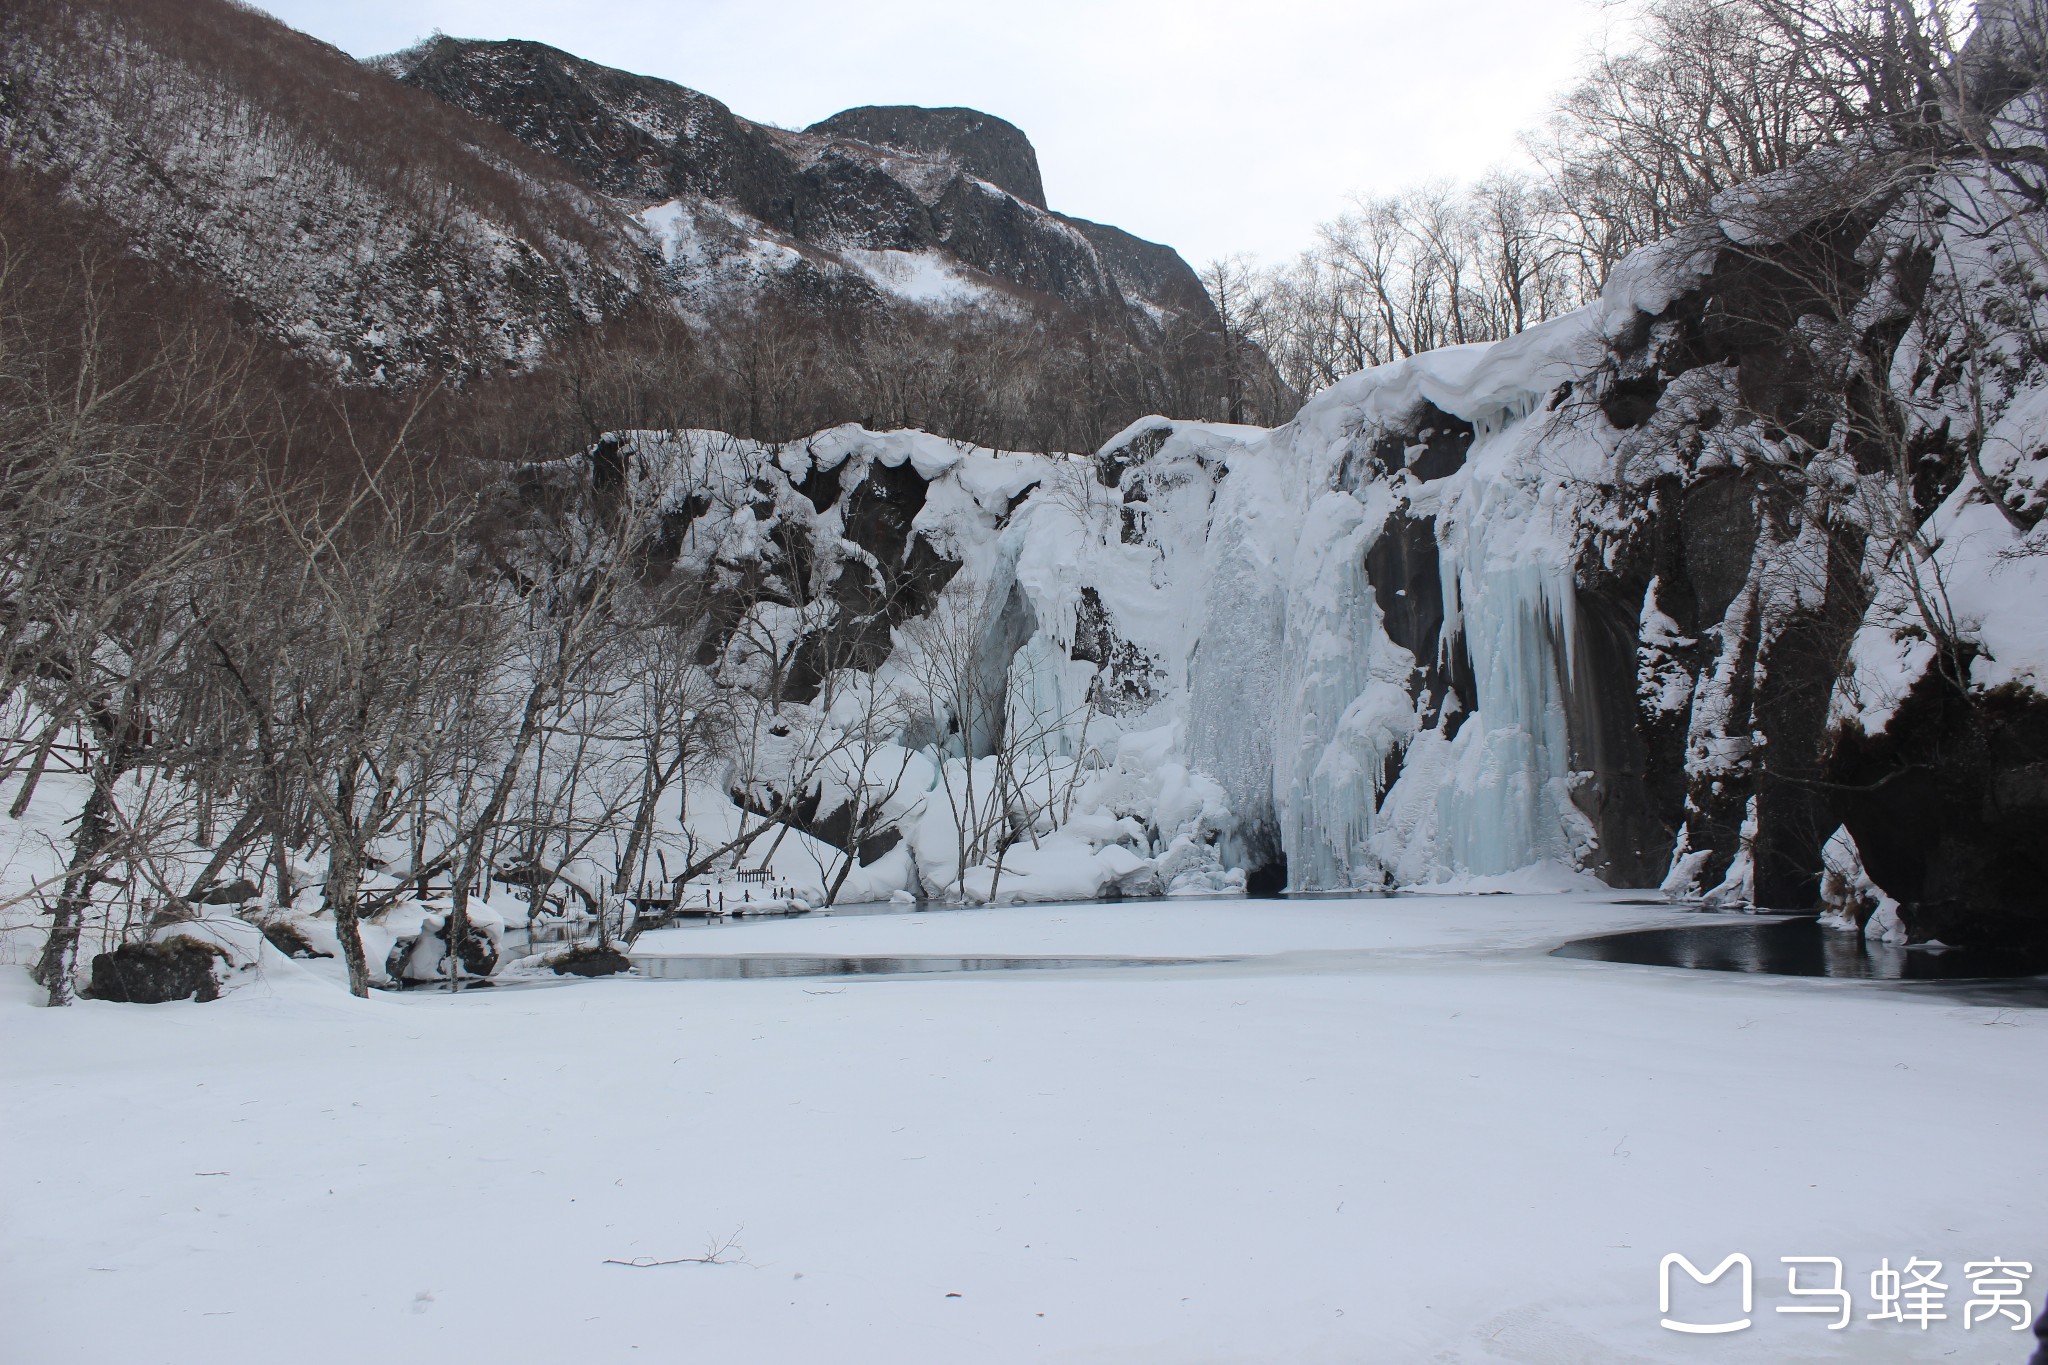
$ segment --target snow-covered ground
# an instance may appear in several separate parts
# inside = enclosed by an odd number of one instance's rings
[[[1877,985],[1668,971],[1547,958],[1562,937],[1679,919],[1605,894],[1043,907],[754,923],[672,933],[678,952],[1030,953],[1277,957],[1225,965],[913,978],[581,983],[556,989],[344,998],[329,980],[284,963],[213,1005],[33,1007],[25,974],[5,969],[0,1062],[0,1356],[11,1361],[1221,1361],[2024,1360],[2030,1339],[1995,1323],[1963,1328],[1964,1260],[2031,1260],[2048,1285],[2048,1189],[2039,1180],[2041,1014]],[[1752,1329],[1689,1338],[1659,1328],[1658,1262],[1674,1250],[1706,1268],[1739,1250],[1757,1267]],[[1869,1271],[1918,1256],[1945,1262],[1949,1317],[1924,1330],[1866,1321]],[[1791,1255],[1842,1257],[1857,1317],[1839,1333],[1821,1316],[1779,1315]],[[734,1264],[608,1265],[696,1256],[732,1237]],[[1722,1308],[1680,1291],[1673,1312]]]

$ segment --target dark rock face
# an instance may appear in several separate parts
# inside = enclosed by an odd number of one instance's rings
[[[1429,698],[1424,704],[1428,712],[1440,711],[1449,688],[1456,688],[1467,706],[1476,692],[1462,647],[1455,652],[1455,659],[1465,664],[1461,671],[1446,663],[1440,644],[1445,614],[1434,519],[1410,516],[1405,509],[1394,512],[1367,553],[1366,567],[1388,638],[1410,652],[1423,672],[1421,686]]]
[[[949,158],[974,175],[1041,209],[1047,207],[1036,152],[1024,132],[1009,122],[972,109],[905,106],[864,106],[843,111],[809,126],[806,132]]]
[[[1698,620],[1710,623],[1722,620],[1748,579],[1757,532],[1756,490],[1750,482],[1732,473],[1702,480],[1683,491],[1679,519],[1684,543],[1685,571],[1696,596]]]
[[[1206,326],[1214,319],[1213,306],[1197,275],[1173,247],[1145,240],[1118,228],[1054,212],[1054,219],[1084,236],[1110,272],[1125,297],[1146,301]]]
[[[203,1002],[216,1000],[220,994],[217,970],[225,958],[220,949],[187,937],[174,937],[165,941],[131,944],[94,956],[87,995],[95,999],[124,1003],[155,1004],[192,999]]]
[[[1674,840],[1685,819],[1687,709],[1670,707],[1661,687],[1665,677],[1692,678],[1700,665],[1698,606],[1688,573],[1683,493],[1676,478],[1661,483],[1649,498],[1653,512],[1623,553],[1597,573],[1582,575],[1578,588],[1577,664],[1566,695],[1574,772],[1585,775],[1573,792],[1575,804],[1593,823],[1599,840],[1595,855],[1596,870],[1614,886],[1655,886],[1667,870]],[[1642,627],[1643,609],[1650,600],[1676,626],[1676,638],[1647,640]]]
[[[1654,886],[1664,875],[1682,809],[1683,783],[1667,780],[1682,768],[1674,760],[1682,755],[1683,733],[1678,733],[1676,745],[1660,746],[1669,766],[1652,763],[1654,736],[1629,682],[1638,664],[1638,601],[1598,591],[1580,591],[1577,616],[1576,666],[1566,684],[1574,804],[1592,823],[1598,837],[1591,868],[1612,886]]]
[[[1830,698],[1870,596],[1860,573],[1864,538],[1851,527],[1832,527],[1827,538],[1823,596],[1816,604],[1789,617],[1771,642],[1752,712],[1763,750],[1756,787],[1759,827],[1753,850],[1758,905],[1809,908],[1819,904],[1822,850],[1829,835],[1844,821],[1834,793],[1825,784]]]
[[[866,572],[842,572],[830,589],[841,610],[838,627],[820,638],[799,662],[794,680],[800,700],[816,688],[829,659],[870,669],[879,665],[890,652],[892,627],[929,611],[960,565],[938,554],[923,537],[914,535],[914,523],[927,498],[928,482],[907,461],[899,466],[873,465],[845,499],[843,525],[845,539],[869,552],[884,569],[879,580]],[[812,474],[797,489],[807,493],[826,480],[837,490],[840,470]]]
[[[1114,717],[1141,713],[1158,700],[1156,681],[1162,672],[1148,654],[1116,633],[1098,591],[1092,587],[1082,588],[1070,658],[1096,664],[1099,671],[1093,683],[1091,700],[1101,709]]]
[[[1569,690],[1575,771],[1584,774],[1575,797],[1598,831],[1606,876],[1654,884],[1680,830],[1696,856],[1695,890],[1713,888],[1746,848],[1756,905],[1807,909],[1818,901],[1821,846],[1840,820],[1826,782],[1828,700],[1870,596],[1860,572],[1864,537],[1847,519],[1816,519],[1802,500],[1800,476],[1757,462],[1755,448],[1779,449],[1791,467],[1828,447],[1827,385],[1817,383],[1801,333],[1803,319],[1832,305],[1815,293],[1814,279],[1833,279],[1852,294],[1871,284],[1852,253],[1857,225],[1828,221],[1767,250],[1725,250],[1700,282],[1653,317],[1641,316],[1583,387],[1587,416],[1622,432],[1622,449],[1642,452],[1665,468],[1613,509],[1628,529],[1579,559],[1580,671]],[[1874,327],[1863,344],[1880,373],[1899,337]],[[1671,629],[1668,638],[1652,638],[1647,607]]]
[[[1572,666],[1561,666],[1573,801],[1596,835],[1588,866],[1616,886],[1662,883],[1682,830],[1688,862],[1674,889],[1693,895],[1713,890],[1746,854],[1754,903],[1789,910],[1817,903],[1823,843],[1844,817],[1830,765],[1829,700],[1871,596],[1862,572],[1864,534],[1850,519],[1815,510],[1801,472],[1840,425],[1829,408],[1850,400],[1821,382],[1803,336],[1830,302],[1811,281],[1833,279],[1852,296],[1874,286],[1853,250],[1863,224],[1826,221],[1769,250],[1723,250],[1697,284],[1614,339],[1606,355],[1550,400],[1568,423],[1599,423],[1615,435],[1620,477],[1578,549]],[[1390,479],[1397,505],[1368,553],[1366,567],[1388,636],[1415,655],[1419,672],[1411,687],[1423,725],[1453,729],[1448,694],[1471,701],[1470,674],[1455,640],[1446,646],[1434,516],[1406,510],[1404,475],[1427,484],[1462,469],[1474,438],[1472,427],[1424,402],[1404,420],[1366,434],[1337,475],[1342,487]],[[1894,818],[1881,837],[1916,852],[1903,861],[1899,887],[1871,873],[1894,897],[1947,906],[2002,897],[1955,871],[1910,819]],[[1860,341],[1876,373],[1886,372],[1899,332],[1873,323]],[[1953,716],[1903,744],[1969,746]],[[1985,769],[1978,776],[2018,792],[2027,780]],[[2048,885],[2014,870],[2001,886]],[[1946,489],[1928,488],[1920,503],[1930,507]],[[1877,838],[1877,814],[1860,817]]]
[[[2048,944],[2048,837],[2048,700],[2011,686],[1978,696],[1962,693],[1950,679],[1950,669],[1934,669],[1919,681],[1881,734],[1873,737],[1852,726],[1839,737],[1829,764],[1836,802],[1873,881],[1901,903],[1901,916],[1915,942]]]
[[[1409,430],[1383,437],[1373,445],[1372,462],[1374,473],[1391,473],[1404,469],[1425,483],[1446,477],[1463,467],[1476,434],[1473,425],[1426,403],[1408,424]]]
[[[402,81],[499,125],[528,145],[559,158],[596,188],[618,197],[655,202],[691,193],[766,206],[779,202],[781,218],[792,210],[793,190],[768,131],[738,118],[718,100],[673,84],[597,65],[543,44],[520,40],[481,43],[440,37],[385,62]]]
[[[840,250],[938,251],[996,282],[1077,306],[1121,311],[1141,335],[1158,331],[1155,312],[1187,316],[1198,328],[1215,325],[1214,311],[1195,274],[1174,251],[1112,228],[1048,212],[1035,151],[1021,129],[979,111],[892,106],[849,109],[798,133],[754,124],[707,95],[661,80],[607,68],[535,42],[435,39],[383,61],[397,78],[499,126],[530,146],[558,157],[596,189],[638,205],[690,198],[729,205],[787,241],[819,250],[821,266]],[[865,276],[842,267],[837,273],[872,292]]]
[[[839,609],[829,626],[809,636],[797,649],[784,680],[786,699],[802,704],[815,698],[827,671],[841,668],[875,669],[889,656],[892,629],[929,612],[960,567],[916,527],[931,486],[910,459],[893,465],[859,454],[825,468],[805,460],[801,475],[792,475],[762,449],[742,495],[749,515],[764,529],[761,558],[749,566],[774,582],[747,581],[732,592],[713,593],[707,605],[715,626],[702,637],[698,657],[707,667],[719,657],[755,595],[782,603],[828,597]],[[606,525],[609,493],[639,461],[661,459],[630,440],[598,440],[584,455],[516,467],[503,481],[493,518],[536,531],[570,521]],[[712,510],[712,498],[699,489],[664,509],[651,511],[643,525],[642,556],[647,573],[659,579],[671,570],[692,524]],[[845,558],[814,541],[820,516],[837,509],[836,539],[872,558],[872,567],[857,554]],[[820,555],[838,567],[830,581],[813,581]]]

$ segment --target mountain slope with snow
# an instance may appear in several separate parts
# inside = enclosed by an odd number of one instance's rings
[[[724,238],[730,247],[711,255],[669,252],[696,267],[670,273],[672,286],[687,295],[750,286],[745,263],[771,257],[800,289],[816,293],[864,286],[899,294],[867,258],[879,252],[953,275],[965,290],[999,298],[1015,290],[1082,309],[1107,309],[1142,334],[1155,336],[1172,321],[1198,329],[1215,324],[1214,311],[1192,270],[1170,249],[1047,210],[1035,151],[1021,129],[975,110],[897,107],[852,109],[795,132],[740,118],[718,100],[670,82],[607,68],[535,42],[465,40],[438,36],[378,63],[398,78],[490,122],[573,168],[584,180],[636,211],[656,214],[671,228],[662,240]]]
[[[680,313],[694,325],[744,318],[765,302],[786,308],[812,329],[848,331],[893,316],[910,326],[961,313],[1020,331],[1082,332],[1120,356],[1120,383],[1143,391],[1220,324],[1196,276],[1171,248],[1046,209],[1032,145],[1018,128],[971,110],[866,109],[800,132],[750,122],[709,96],[527,42],[472,42],[441,37],[368,65],[228,0],[115,4],[107,0],[33,0],[0,16],[0,167],[23,173],[11,194],[60,195],[136,253],[215,289],[261,329],[343,384],[406,385],[531,372],[609,322]],[[1088,439],[1163,397],[1117,394],[1118,413]]]
[[[215,284],[268,331],[344,382],[410,382],[437,375],[474,376],[529,368],[565,332],[622,313],[656,285],[643,251],[610,205],[549,160],[257,12],[222,3],[113,5],[34,0],[0,17],[0,67],[7,75],[0,111],[0,159],[54,181],[64,195],[125,235],[136,252]]]

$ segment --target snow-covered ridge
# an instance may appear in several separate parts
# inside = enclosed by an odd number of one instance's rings
[[[259,15],[194,11],[189,32],[167,34],[146,20],[87,5],[0,21],[11,92],[0,112],[0,155],[59,181],[68,195],[121,228],[144,256],[194,270],[248,308],[272,331],[344,382],[411,381],[431,373],[477,374],[530,367],[559,332],[621,311],[650,284],[643,258],[603,199],[506,138],[476,146],[477,129],[452,128],[431,104],[404,94],[393,109],[389,81]],[[289,99],[244,79],[247,64],[289,64],[302,87]]]
[[[799,131],[752,123],[709,96],[657,79],[608,68],[536,42],[475,42],[439,36],[377,62],[393,76],[486,120],[563,162],[631,215],[655,215],[669,289],[686,298],[759,290],[775,271],[810,272],[806,282],[928,306],[945,306],[1013,291],[1127,313],[1147,335],[1177,317],[1213,325],[1213,309],[1192,270],[1171,250],[1051,212],[1043,202],[1035,152],[1022,131],[970,109],[854,109]],[[1130,269],[1134,252],[1146,268]]]
[[[948,150],[876,145],[828,131],[781,131],[740,118],[712,97],[524,42],[469,44],[442,37],[367,66],[227,0],[195,0],[177,16],[89,0],[0,17],[0,51],[11,82],[0,116],[0,154],[107,224],[115,243],[210,286],[322,372],[348,384],[411,384],[431,376],[463,380],[535,368],[564,336],[666,298],[693,319],[779,297],[828,314],[1015,306],[1017,299],[1126,316],[1154,344],[1177,319],[1212,326],[1214,313],[1195,275],[1172,250],[1057,214],[975,172]],[[1010,129],[1032,167],[1029,141]]]

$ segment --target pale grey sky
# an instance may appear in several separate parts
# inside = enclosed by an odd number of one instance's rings
[[[1276,259],[1293,255],[1353,191],[1386,192],[1427,177],[1467,178],[1520,159],[1517,132],[1539,120],[1551,95],[1569,80],[1613,13],[1595,0],[1050,0],[1000,6],[929,0],[583,0],[257,0],[284,21],[361,57],[396,50],[437,29],[461,37],[537,39],[605,64],[676,81],[719,98],[743,116],[796,127],[857,104],[970,105],[1020,125],[1037,146],[1051,206],[1171,244],[1194,262],[1241,250]]]

